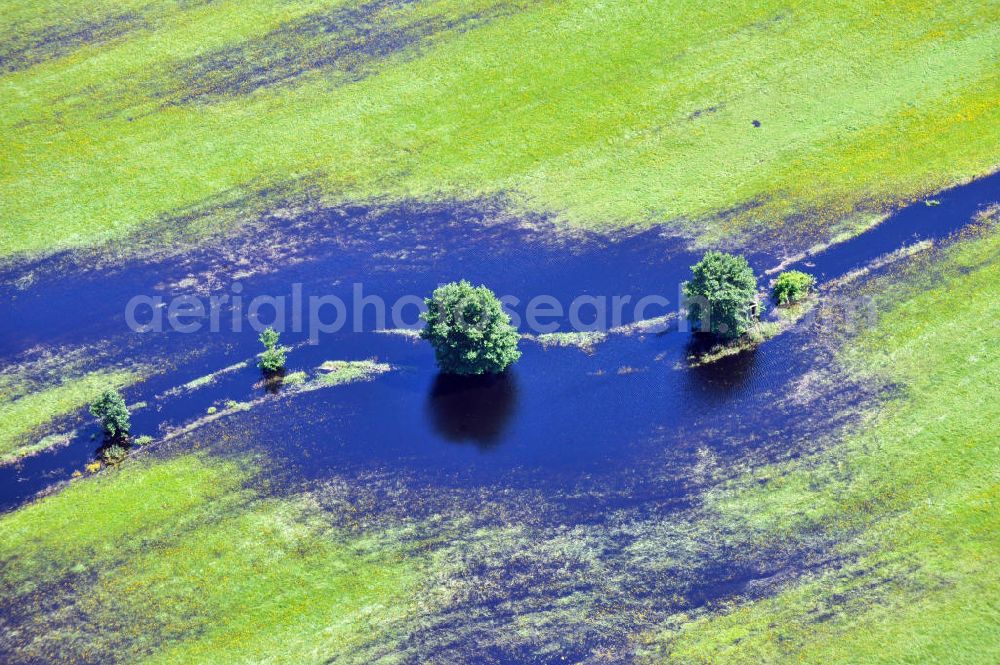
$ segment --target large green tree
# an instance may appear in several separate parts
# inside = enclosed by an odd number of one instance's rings
[[[500,373],[521,356],[517,347],[519,337],[501,303],[492,291],[484,286],[475,287],[463,280],[440,286],[425,301],[428,310],[421,315],[427,326],[421,331],[421,337],[431,342],[434,347],[438,365],[442,372],[450,374],[471,375]]]
[[[692,269],[694,277],[684,285],[684,293],[687,300],[688,318],[702,332],[708,332],[724,338],[736,338],[746,333],[753,317],[757,295],[757,280],[745,257],[710,250]]]

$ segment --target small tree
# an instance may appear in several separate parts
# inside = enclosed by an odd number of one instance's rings
[[[519,336],[495,294],[485,286],[474,287],[468,282],[464,280],[439,287],[425,301],[428,310],[420,316],[427,323],[420,336],[433,344],[439,369],[446,374],[472,375],[500,373],[521,357],[517,347]]]
[[[721,337],[734,338],[745,334],[748,330],[756,302],[757,280],[745,257],[709,250],[698,264],[692,266],[693,278],[684,284],[683,290],[688,303],[688,320],[699,323],[701,332],[710,332]]]
[[[798,302],[806,297],[816,283],[816,279],[812,275],[799,271],[794,270],[781,273],[776,280],[771,293],[772,299],[781,306]]]
[[[280,333],[279,333],[271,327],[269,327],[262,331],[259,337],[259,341],[263,344],[266,349],[271,349],[276,347],[280,338]]]
[[[278,342],[280,337],[279,333],[269,326],[259,335],[259,340],[265,348],[258,362],[258,366],[264,371],[270,373],[277,372],[284,368],[286,361],[286,356],[287,348],[279,345]]]
[[[90,413],[99,419],[107,435],[116,439],[127,434],[130,429],[130,415],[123,397],[117,390],[108,389],[101,396],[90,408]]]

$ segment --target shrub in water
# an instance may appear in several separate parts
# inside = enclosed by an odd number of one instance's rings
[[[270,373],[277,372],[284,368],[286,361],[286,356],[287,348],[279,345],[279,333],[272,328],[268,327],[259,335],[259,341],[264,345],[265,349],[258,362],[259,367],[264,371]]]
[[[780,305],[784,305],[798,302],[806,296],[816,283],[816,279],[812,275],[799,271],[792,270],[781,273],[776,280],[771,293],[772,299]]]
[[[260,368],[266,372],[270,373],[277,372],[284,368],[286,361],[285,355],[286,351],[284,347],[277,347],[272,349],[268,349],[263,352],[260,358],[259,363]]]
[[[719,336],[729,338],[739,337],[747,332],[756,304],[757,281],[753,271],[744,257],[711,250],[706,253],[701,261],[692,267],[693,278],[684,284],[684,293],[688,303],[688,320],[698,323],[702,332],[710,332]]]
[[[112,465],[118,464],[125,460],[128,454],[127,450],[122,446],[116,443],[109,446],[102,451],[101,457],[105,464]]]
[[[276,347],[280,338],[280,334],[270,326],[260,333],[259,340],[265,348],[270,349]]]
[[[107,435],[113,438],[118,438],[128,433],[130,428],[129,413],[123,398],[117,390],[109,389],[104,392],[98,400],[91,405],[90,413],[99,419]]]
[[[421,331],[421,337],[433,344],[438,365],[442,372],[449,374],[472,375],[500,373],[521,356],[517,347],[519,337],[502,305],[493,292],[484,286],[476,287],[464,280],[438,287],[426,301],[427,311],[421,315],[427,326]]]

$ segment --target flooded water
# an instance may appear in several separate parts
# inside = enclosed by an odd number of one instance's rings
[[[968,223],[978,211],[1000,200],[1000,172],[941,193],[924,201],[919,201],[904,208],[879,225],[850,241],[833,246],[814,256],[808,258],[791,267],[808,271],[824,281],[861,267],[878,256],[926,240],[943,240]]]
[[[267,454],[288,486],[302,485],[334,472],[397,470],[421,482],[440,485],[530,487],[557,494],[582,482],[605,488],[601,505],[585,501],[578,519],[621,502],[682,501],[687,489],[683,478],[664,484],[663,478],[688,467],[700,449],[725,458],[759,447],[778,455],[791,439],[830,423],[826,416],[786,405],[791,384],[819,362],[808,331],[795,330],[752,350],[695,368],[684,362],[696,341],[674,323],[665,332],[613,334],[588,353],[576,348],[545,348],[531,341],[522,341],[523,359],[503,377],[468,379],[438,375],[430,346],[403,336],[377,333],[376,308],[368,306],[361,333],[347,329],[308,345],[307,333],[285,332],[282,342],[293,345],[287,371],[312,370],[326,360],[378,358],[396,370],[368,382],[264,400],[249,413],[231,415],[202,429],[202,438],[224,430],[236,419],[252,423],[252,444]],[[390,303],[403,296],[428,294],[438,283],[463,278],[526,301],[544,293],[565,304],[580,296],[664,296],[670,303],[649,306],[644,317],[676,312],[679,288],[698,256],[658,230],[614,236],[583,234],[554,240],[527,227],[490,222],[490,213],[464,205],[374,212],[363,208],[314,211],[283,223],[308,251],[255,272],[223,245],[183,257],[93,271],[67,255],[16,268],[1,277],[8,315],[0,319],[0,353],[9,363],[30,356],[31,348],[102,345],[131,362],[166,361],[177,366],[125,391],[127,401],[150,403],[133,415],[133,432],[155,436],[195,420],[227,400],[250,401],[266,394],[251,358],[259,349],[255,331],[134,333],[125,325],[125,305],[134,295],[241,294],[246,304],[256,295],[291,295],[294,283],[306,294],[335,294],[350,304],[355,284]],[[916,240],[944,238],[967,223],[976,209],[998,199],[1000,176],[996,175],[938,195],[939,205],[913,204],[871,231],[801,262],[824,281]],[[11,509],[80,468],[95,455],[97,427],[84,423],[70,444],[0,468],[0,508]],[[164,395],[172,388],[245,359],[251,362],[200,389]],[[774,256],[750,255],[758,274],[778,262]],[[625,306],[620,324],[633,323],[637,312]]]
[[[256,238],[234,238],[184,256],[98,268],[73,253],[7,269],[0,277],[7,316],[0,317],[0,355],[8,365],[32,359],[40,350],[92,348],[122,363],[156,365],[156,375],[124,391],[128,403],[147,402],[133,413],[133,434],[161,437],[235,401],[254,404],[248,411],[227,414],[184,435],[158,441],[138,454],[169,455],[199,446],[220,455],[251,453],[263,462],[272,493],[306,491],[334,478],[370,483],[371,514],[391,509],[416,518],[434,514],[448,497],[535,497],[546,506],[531,518],[551,530],[598,524],[605,535],[599,557],[622,553],[642,524],[670,524],[672,516],[691,506],[700,482],[696,469],[707,458],[720,468],[792,456],[851,419],[851,407],[875,396],[861,385],[824,386],[821,400],[799,394],[807,377],[830,360],[813,327],[797,327],[754,349],[694,367],[686,360],[702,343],[672,320],[663,330],[644,332],[628,325],[639,319],[677,313],[679,287],[700,255],[658,230],[608,236],[593,234],[558,235],[542,227],[497,222],[489,208],[454,205],[373,211],[361,208],[313,211],[260,226]],[[521,305],[542,294],[566,305],[579,296],[663,296],[643,313],[625,306],[617,329],[587,350],[522,341],[523,358],[505,374],[493,377],[440,376],[430,346],[409,336],[381,332],[374,305],[364,310],[358,332],[349,327],[310,343],[307,330],[290,326],[281,340],[292,347],[286,371],[314,373],[324,361],[375,359],[394,368],[368,381],[305,392],[266,386],[254,362],[258,334],[245,323],[241,331],[136,333],[125,324],[126,303],[135,295],[180,296],[240,295],[247,304],[256,296],[335,295],[351,305],[355,285],[391,304],[401,297],[427,295],[439,283],[464,278],[519,299]],[[1000,199],[1000,174],[938,195],[938,205],[913,204],[868,233],[796,263],[826,282],[914,241],[944,239],[968,223],[976,210]],[[805,551],[748,557],[722,548],[683,572],[683,583],[642,570],[605,591],[666,614],[757,590],[789,569],[807,570]],[[60,422],[59,432],[77,428],[69,443],[0,468],[0,510],[11,510],[70,477],[94,458],[99,442],[97,426],[83,412]],[[484,612],[436,618],[415,641],[453,640],[451,630],[473,623],[454,643],[475,642],[476,658],[496,662],[549,662],[537,654],[475,638],[513,611],[500,605],[510,599],[561,594],[543,585],[546,571],[522,571],[514,560],[502,574],[530,581],[503,599],[483,601]],[[620,626],[599,628],[587,619],[558,659],[580,656],[620,634]],[[754,253],[749,258],[758,275],[777,264],[780,258]],[[638,527],[602,529],[627,513]],[[211,383],[181,387],[210,373],[218,373]],[[566,317],[555,318],[561,331],[570,329]]]

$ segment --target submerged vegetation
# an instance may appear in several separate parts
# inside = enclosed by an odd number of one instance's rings
[[[419,582],[423,561],[416,547],[386,536],[359,536],[337,526],[338,516],[318,511],[310,496],[269,499],[250,487],[248,473],[236,464],[190,455],[171,460],[126,464],[116,471],[76,481],[62,493],[0,518],[0,560],[6,561],[1,585],[8,600],[16,598],[28,609],[50,604],[45,595],[48,585],[62,584],[57,613],[34,611],[18,629],[38,636],[21,644],[21,655],[42,660],[120,659],[130,662],[180,663],[233,661],[266,657],[271,662],[294,663],[319,662],[318,654],[346,653],[382,634],[393,621],[417,609],[413,591]],[[101,630],[63,628],[59,615],[85,613]],[[138,638],[124,644],[119,638],[127,633]]]
[[[993,480],[997,472],[995,425],[1000,419],[996,395],[1000,393],[1000,336],[994,322],[1000,311],[995,291],[1000,279],[1000,236],[993,232],[978,240],[963,243],[950,250],[940,266],[920,265],[897,286],[884,278],[878,294],[887,310],[878,326],[850,346],[849,360],[861,372],[904,385],[906,389],[837,446],[802,462],[753,471],[744,483],[711,496],[712,505],[725,513],[747,515],[767,537],[778,542],[810,533],[822,535],[835,543],[834,558],[840,565],[808,575],[773,596],[695,617],[677,617],[678,627],[657,633],[649,662],[775,662],[940,662],[993,663],[1000,655],[996,631],[1000,615],[994,599],[1000,594],[1000,494]]]
[[[304,383],[308,377],[307,373],[303,371],[297,371],[289,373],[282,377],[282,384],[285,386],[295,386]]]
[[[172,396],[195,391],[213,384],[221,377],[247,367],[250,361],[242,361],[196,378],[189,381],[180,386],[172,388],[165,392],[163,396]]]
[[[238,403],[161,438],[175,443],[130,460],[112,445],[104,450],[102,473],[75,479],[59,491],[0,517],[0,585],[10,606],[24,609],[2,616],[0,646],[25,660],[97,658],[152,662],[214,662],[252,658],[281,662],[458,662],[476,659],[479,645],[528,661],[585,655],[612,661],[634,656],[654,662],[846,661],[874,650],[893,630],[918,631],[923,642],[911,646],[917,656],[975,645],[975,654],[993,655],[983,621],[951,614],[960,601],[989,619],[994,608],[970,596],[969,574],[989,575],[996,543],[989,495],[979,481],[992,465],[991,406],[994,339],[974,313],[992,315],[999,241],[989,236],[949,251],[937,272],[908,291],[889,280],[876,293],[888,312],[879,327],[847,345],[844,357],[860,375],[907,388],[831,449],[804,444],[805,455],[777,465],[737,456],[729,469],[702,445],[679,470],[693,489],[690,510],[619,507],[607,519],[565,523],[564,489],[554,498],[532,488],[448,487],[354,469],[315,484],[269,485],[282,471],[273,464],[260,476],[238,458],[233,429],[223,431],[219,454],[189,455],[189,444],[214,445],[203,424],[298,392],[365,379],[392,368],[376,360],[325,362],[313,371],[293,370],[287,392]],[[704,582],[731,564],[769,577],[745,595],[737,591],[720,604],[700,600]],[[923,376],[919,356],[954,332],[951,318],[971,331],[947,357],[936,359],[931,380]],[[603,476],[573,496],[600,503],[608,490]],[[963,383],[961,364],[976,362],[975,387]],[[791,320],[813,302],[809,298],[781,311]],[[671,487],[654,469],[642,482]],[[124,496],[143,496],[142,505],[117,506]],[[927,312],[933,302],[945,303],[949,316]],[[81,615],[105,628],[96,632],[75,619]],[[621,364],[622,375],[647,371]],[[933,626],[911,604],[936,617]],[[949,393],[939,405],[934,399],[939,388]],[[979,388],[978,403],[963,403]],[[633,486],[619,488],[631,502]],[[803,569],[799,554],[814,556]],[[942,545],[934,529],[950,534]]]
[[[122,463],[128,455],[128,448],[117,441],[104,446],[100,450],[100,460],[107,465],[116,465]]]
[[[469,656],[456,643],[481,644],[519,654],[560,653],[565,644],[598,636],[607,644],[595,652],[608,661],[635,655],[640,662],[856,662],[884,657],[921,662],[952,658],[985,665],[995,660],[997,536],[997,496],[987,481],[996,470],[993,430],[1000,343],[992,326],[1000,240],[989,236],[952,248],[934,273],[917,268],[900,283],[886,277],[873,292],[886,309],[879,327],[850,342],[842,354],[855,373],[906,387],[832,446],[783,463],[726,469],[701,449],[689,473],[706,486],[694,510],[671,513],[669,519],[618,512],[610,522],[543,528],[532,520],[554,509],[531,492],[515,491],[476,499],[483,513],[511,520],[508,525],[475,528],[468,523],[436,512],[428,522],[399,511],[421,493],[397,497],[389,514],[364,513],[363,489],[341,478],[311,491],[270,495],[243,463],[204,454],[127,462],[0,518],[0,555],[4,596],[31,610],[17,617],[20,654],[42,660],[86,654],[149,662],[215,662],[255,657],[277,662],[375,662],[382,656],[409,662],[455,662]],[[748,552],[742,563],[764,551],[780,551],[795,566],[797,548],[824,547],[816,565],[801,573],[781,567],[764,594],[670,612],[694,575],[710,573],[719,549]],[[106,628],[100,632],[65,625],[59,618],[83,613]],[[320,370],[343,376],[352,363],[329,362]],[[518,619],[508,624],[489,612],[494,603]],[[640,584],[652,585],[648,594],[629,594]],[[955,322],[970,334],[954,337]]]
[[[393,369],[391,365],[373,360],[349,361],[336,360],[323,362],[319,367],[319,372],[310,377],[308,373],[302,370],[266,378],[259,386],[268,387],[269,396],[258,397],[250,401],[225,400],[222,410],[213,404],[207,408],[206,414],[179,427],[169,429],[163,440],[172,440],[189,434],[207,425],[223,418],[248,411],[266,402],[277,395],[293,396],[325,388],[344,385],[355,382],[370,380]]]
[[[593,352],[596,346],[607,339],[608,333],[597,331],[592,331],[588,332],[565,332],[543,333],[532,338],[544,347],[575,347],[589,353]]]
[[[885,242],[861,268],[823,260],[822,251],[909,202],[929,218],[955,209],[947,186],[997,170],[1000,33],[991,3],[702,3],[685,0],[263,0],[258,3],[11,0],[0,19],[0,289],[24,314],[0,334],[0,410],[4,513],[0,513],[0,662],[438,664],[488,661],[527,663],[994,663],[1000,661],[1000,454],[996,431],[1000,416],[1000,207],[984,208],[959,237]],[[728,248],[812,271],[780,273],[770,293],[777,306],[762,316],[755,271],[738,255],[709,250],[682,291],[702,335],[671,334],[675,313],[592,332],[520,335],[493,290],[464,281],[439,286],[427,300],[422,329],[336,337],[328,347],[282,346],[277,330],[254,334],[132,336],[94,315],[79,326],[59,307],[86,290],[113,303],[129,290],[214,296],[282,289],[291,277],[338,291],[362,273],[391,293],[418,292],[463,273],[503,288],[577,290],[590,295],[603,285],[654,286],[707,246]],[[872,298],[880,318],[859,332],[820,332],[808,317],[843,292]],[[149,373],[138,362],[164,369],[162,377],[121,393]],[[614,280],[596,280],[614,261],[628,262]],[[351,261],[316,260],[315,245]],[[85,420],[88,403],[106,435]]]
[[[314,379],[314,385],[318,387],[340,385],[361,380],[367,380],[392,369],[390,365],[372,360],[350,361],[334,360],[325,362],[318,368],[323,372]]]

